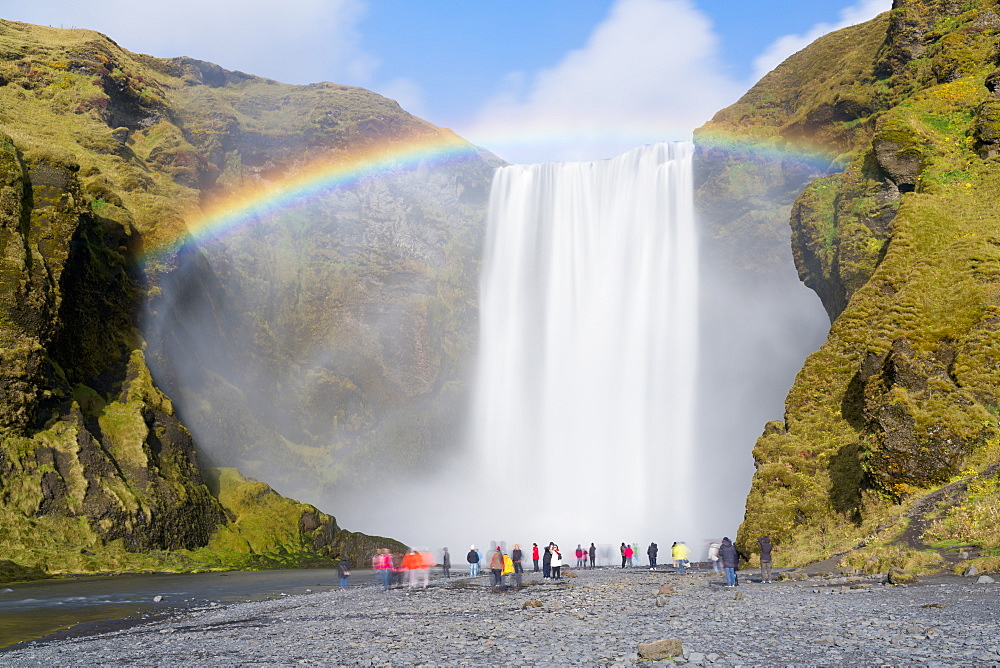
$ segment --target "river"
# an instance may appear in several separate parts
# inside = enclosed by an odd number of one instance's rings
[[[259,600],[334,588],[339,584],[336,569],[290,569],[280,570],[185,574],[156,574],[76,577],[23,583],[0,584],[0,648],[48,636],[64,637],[107,630],[147,619],[155,618],[186,608],[211,606],[240,601]],[[354,571],[350,579],[352,586],[372,585],[373,579],[369,571]]]

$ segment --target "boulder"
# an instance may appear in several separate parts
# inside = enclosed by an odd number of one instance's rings
[[[533,608],[539,608],[543,606],[542,602],[539,600],[529,600],[522,604],[522,609]]]
[[[897,567],[892,567],[888,573],[886,579],[889,584],[896,585],[910,584],[919,581],[916,576]]]
[[[681,639],[663,639],[647,643],[640,643],[638,646],[638,653],[641,658],[656,661],[674,658],[683,655],[683,649]]]
[[[657,593],[658,595],[663,594],[668,594],[675,593],[674,585],[670,584],[664,584],[659,587]]]
[[[991,577],[987,575],[982,575],[976,580],[977,584],[988,584],[995,583],[995,580]]]
[[[974,565],[970,565],[963,571],[963,576],[968,577],[973,577],[979,574],[978,568]]]

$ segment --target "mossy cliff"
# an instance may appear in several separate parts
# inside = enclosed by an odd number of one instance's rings
[[[189,59],[161,60],[129,53],[104,36],[86,30],[60,30],[0,20],[0,426],[0,560],[14,561],[9,573],[100,571],[104,570],[289,565],[336,557],[345,550],[364,563],[374,539],[340,529],[334,518],[226,469],[203,476],[193,439],[174,403],[160,390],[150,371],[155,361],[171,392],[181,393],[162,345],[146,346],[139,320],[186,259],[169,252],[142,266],[138,259],[146,249],[180,237],[205,203],[237,187],[296,167],[323,153],[444,131],[406,115],[395,103],[363,90],[329,84],[300,87],[286,86]],[[211,270],[201,278],[221,281]],[[483,184],[470,181],[466,194]]]
[[[222,238],[160,261],[164,273],[147,322],[150,363],[213,463],[233,467],[316,502],[394,492],[392,480],[419,472],[447,454],[461,430],[476,334],[478,264],[488,193],[497,158],[468,146],[462,159],[400,167],[360,179],[267,218],[252,221]],[[360,89],[334,85],[288,86],[184,59],[160,64],[163,98],[169,101],[170,120],[132,134],[138,146],[159,134],[172,137],[169,147],[158,139],[156,156],[193,153],[199,160],[167,159],[165,165],[195,164],[197,173],[176,174],[174,184],[193,186],[208,203],[248,187],[266,188],[273,180],[305,172],[316,158],[373,146],[420,141],[460,142],[453,134],[406,114],[396,103]]]
[[[999,187],[997,69],[1000,58],[1000,9],[993,1],[969,2],[896,0],[892,11],[862,25],[835,32],[788,59],[734,106],[722,112],[700,132],[707,151],[719,149],[721,136],[759,155],[760,148],[801,149],[828,156],[830,163],[814,178],[799,181],[805,188],[791,206],[792,249],[801,279],[818,293],[833,323],[827,341],[807,359],[787,397],[784,421],[769,423],[753,449],[756,469],[738,542],[746,552],[754,552],[758,535],[771,535],[780,564],[795,565],[857,548],[871,559],[850,557],[852,566],[876,568],[887,545],[898,543],[907,549],[969,545],[984,551],[1000,549],[995,523],[999,502],[997,470],[1000,393],[1000,219],[994,200]],[[789,182],[790,178],[779,160],[768,164]],[[723,164],[717,173],[732,176],[740,166]]]

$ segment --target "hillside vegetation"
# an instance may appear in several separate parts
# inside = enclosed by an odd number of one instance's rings
[[[771,535],[780,564],[798,565],[844,553],[843,566],[878,571],[892,564],[923,568],[942,564],[957,545],[966,553],[989,555],[1000,551],[1000,494],[998,425],[1000,400],[1000,218],[994,200],[1000,186],[1000,97],[1000,17],[997,3],[897,0],[892,11],[866,24],[832,33],[784,62],[736,104],[720,113],[698,133],[706,153],[760,155],[767,149],[790,158],[753,158],[748,168],[717,159],[713,181],[730,180],[728,199],[767,198],[768,184],[795,182],[806,186],[793,203],[766,201],[771,225],[789,204],[792,247],[800,277],[819,294],[833,324],[826,344],[807,359],[787,397],[784,421],[768,423],[754,450],[756,469],[738,542],[747,553],[755,552],[757,536]],[[741,169],[775,174],[743,186],[737,181]],[[803,178],[802,155],[821,165]]]
[[[278,495],[265,483],[246,479],[234,470],[203,468],[203,445],[191,438],[184,409],[160,390],[208,403],[219,398],[182,384],[162,337],[149,346],[140,325],[143,316],[156,319],[167,283],[176,282],[191,257],[207,257],[204,248],[180,252],[164,244],[182,238],[204,207],[238,190],[260,189],[314,161],[354,155],[370,146],[438,137],[459,142],[452,134],[406,114],[396,103],[361,89],[329,84],[289,86],[186,58],[158,59],[127,52],[103,35],[85,30],[62,30],[0,20],[0,565],[0,578],[51,572],[251,567],[313,563],[347,553],[363,564],[375,540],[399,547],[398,543],[341,530],[332,516]],[[465,186],[451,183],[457,199],[464,193],[472,221],[493,159],[487,156]],[[209,265],[197,280],[213,280],[224,290],[237,262],[220,274]],[[170,249],[139,263],[147,250]],[[258,327],[268,316],[250,311]],[[174,294],[169,307],[184,306]],[[212,463],[233,463],[219,454]],[[461,242],[473,248],[474,235]]]

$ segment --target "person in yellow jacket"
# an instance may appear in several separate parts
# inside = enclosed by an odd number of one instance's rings
[[[686,573],[686,568],[690,554],[690,549],[682,542],[674,542],[671,549],[671,554],[675,567],[679,573],[684,574]]]
[[[514,574],[515,570],[512,558],[505,553],[502,557],[503,561],[503,565],[501,575],[503,579],[502,589],[510,589],[510,576]]]

